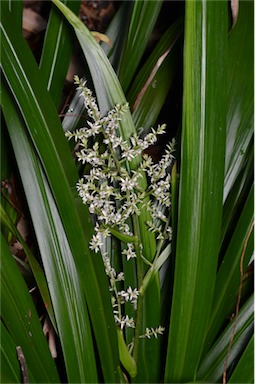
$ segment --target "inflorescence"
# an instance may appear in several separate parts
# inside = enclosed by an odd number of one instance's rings
[[[130,218],[134,215],[139,216],[144,206],[150,212],[151,220],[147,222],[148,230],[152,231],[160,244],[171,240],[171,228],[169,224],[169,210],[171,205],[170,196],[170,188],[171,176],[169,171],[173,164],[174,141],[168,145],[159,163],[155,164],[150,156],[144,154],[144,150],[156,143],[158,135],[165,134],[165,124],[159,126],[143,136],[135,134],[126,140],[121,136],[119,124],[123,116],[128,110],[128,104],[121,105],[117,104],[106,116],[102,117],[95,99],[92,95],[91,90],[86,87],[86,83],[75,76],[75,83],[81,92],[89,119],[86,126],[74,132],[65,132],[68,139],[74,138],[78,146],[76,154],[78,161],[84,165],[85,169],[84,176],[77,182],[77,190],[84,204],[88,206],[95,223],[94,227],[95,233],[90,242],[90,249],[96,253],[101,252],[109,282],[112,299],[113,310],[115,321],[121,329],[128,327],[135,328],[134,318],[123,314],[122,305],[129,301],[136,311],[139,289],[130,287],[125,290],[116,289],[124,280],[124,272],[117,273],[113,267],[105,245],[112,235],[113,230],[125,238],[130,239],[135,236]],[[127,261],[138,257],[134,241],[123,241],[121,254]],[[163,333],[164,328],[160,326],[156,328],[146,328],[145,334],[141,336],[149,338]],[[139,181],[147,176],[148,183],[146,187]],[[134,170],[132,163],[135,159],[138,165]],[[139,252],[142,256],[142,244],[139,242]]]

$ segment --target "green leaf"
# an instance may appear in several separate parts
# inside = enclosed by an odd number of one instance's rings
[[[251,83],[253,83],[253,55],[249,55],[253,48],[250,37],[253,32],[253,2],[241,2],[240,5],[238,20],[233,31],[231,32],[229,40],[228,74],[227,117],[227,140],[225,172],[225,183],[224,190],[225,200],[222,233],[223,238],[222,245],[223,253],[215,287],[214,297],[207,336],[204,348],[205,354],[228,314],[232,311],[235,305],[237,292],[239,284],[240,266],[240,260],[247,236],[253,221],[253,178],[254,152],[252,139],[253,133],[253,115],[251,111],[253,103],[253,93]],[[244,271],[247,266],[253,251],[253,234],[251,234],[244,254],[243,265]]]
[[[30,382],[36,382],[55,383],[59,382],[57,371],[49,350],[45,336],[43,334],[41,325],[32,299],[28,292],[28,289],[23,279],[3,237],[1,233],[1,312],[2,318],[7,329],[13,339],[16,346],[21,346],[26,360],[29,378]]]
[[[240,1],[238,19],[236,24],[231,32],[229,40],[228,81],[227,129],[227,143],[226,152],[225,175],[224,198],[227,196],[236,179],[236,175],[242,170],[242,166],[245,155],[253,143],[254,117],[254,90],[253,86],[254,80],[254,57],[253,52],[254,46],[252,37],[254,34],[254,1]]]
[[[18,362],[15,343],[13,339],[7,330],[2,321],[1,322],[1,377],[1,383],[20,383],[20,367]]]
[[[151,2],[131,1],[123,3],[106,32],[112,43],[113,48],[111,49],[104,44],[102,46],[108,57],[121,83],[124,93],[129,88],[141,59],[144,53],[162,5],[162,0]]]
[[[11,175],[13,163],[12,160],[13,160],[11,154],[11,147],[10,143],[6,129],[5,124],[2,120],[1,123],[1,134],[0,149],[0,153],[1,169],[0,167],[1,181],[3,181],[9,179]],[[2,191],[2,193],[4,189],[4,185],[1,186],[3,187]]]
[[[153,261],[153,263],[147,272],[144,278],[143,277],[143,281],[139,291],[141,295],[145,295],[144,294],[148,286],[152,280],[156,275],[159,270],[166,261],[168,258],[171,252],[171,246],[172,245],[168,244],[161,254]]]
[[[120,68],[118,74],[124,92],[126,92],[129,86],[141,59],[151,34],[153,28],[155,24],[162,5],[162,0],[154,1],[143,1],[135,0],[133,6],[131,19],[128,28],[128,33],[125,45],[123,50],[123,54]]]
[[[120,360],[124,368],[125,368],[132,378],[136,376],[137,372],[137,369],[136,364],[129,351],[124,340],[122,331],[119,329],[117,329],[118,342],[119,348]]]
[[[64,82],[70,61],[71,52],[73,45],[73,38],[70,27],[64,18],[53,6],[51,10],[45,36],[40,64],[40,76],[41,80],[47,87],[54,101],[57,109],[61,100],[61,99]],[[80,4],[80,1],[64,0],[64,3],[70,7],[74,12],[78,12]]]
[[[138,242],[138,238],[135,236],[126,235],[115,229],[110,227],[108,228],[112,235],[116,237],[118,239],[125,243],[136,243]]]
[[[70,382],[88,381],[89,382],[98,380],[95,365],[94,351],[87,309],[81,282],[61,221],[47,182],[22,124],[16,116],[15,110],[9,101],[7,109],[3,108],[5,117],[9,123],[9,131],[20,172],[31,215],[33,222],[50,292],[56,319],[58,333],[60,338],[66,365],[67,374]],[[23,151],[18,150],[22,144]],[[3,94],[4,102],[7,96]]]
[[[254,220],[254,188],[251,188],[251,190],[239,220],[236,226],[223,259],[217,275],[214,294],[212,307],[205,345],[206,351],[212,343],[220,328],[227,317],[235,307],[240,280],[240,263],[242,259],[242,269],[245,271],[252,256],[253,252],[254,238],[253,233],[250,233]]]
[[[227,37],[227,2],[208,2],[203,0],[194,2],[186,2],[185,20],[184,59],[184,99],[179,201],[176,259],[173,299],[165,374],[165,382],[175,382],[193,380],[201,354],[211,306],[214,288],[220,239],[222,208],[226,120],[226,97],[225,92]],[[217,65],[214,64],[217,56]]]
[[[249,383],[253,383],[254,381],[254,335],[253,335],[250,340],[243,353],[236,367],[229,380],[228,379],[228,383],[242,383],[240,382]]]
[[[112,47],[102,42],[102,47],[114,69],[117,75],[118,75],[122,62],[122,58],[124,49],[127,39],[130,21],[132,14],[134,3],[133,1],[127,1],[122,3],[120,7],[114,16],[112,21],[106,31],[106,34],[109,38],[111,42]]]
[[[7,9],[4,10],[3,7],[8,8],[9,12],[11,12],[12,15],[13,25],[17,26],[20,30],[21,32],[22,28],[22,23],[23,7],[23,3],[20,1],[12,0],[8,0],[6,1],[1,3],[1,11],[3,15],[3,12],[7,11]]]
[[[180,65],[180,43],[179,39],[182,25],[182,21],[179,19],[172,25],[168,29],[164,34],[148,59],[132,83],[131,89],[128,93],[127,98],[129,101],[133,112],[132,115],[136,128],[143,127],[148,129],[155,124],[158,115],[165,101],[166,97],[175,77],[178,65]]]
[[[28,260],[32,270],[41,295],[45,306],[50,317],[52,323],[56,331],[57,331],[53,310],[46,279],[42,269],[40,265],[36,259],[30,251],[28,246],[11,220],[4,210],[2,204],[0,204],[0,217],[1,221],[10,231],[18,240],[21,244]]]
[[[249,195],[250,189],[253,184],[254,178],[254,151],[253,144],[252,142],[247,152],[244,156],[242,167],[240,171],[236,176],[236,179],[234,184],[229,192],[224,205],[223,219],[222,234],[222,247],[224,250],[225,243],[229,241],[229,237],[233,233],[233,229],[235,225],[239,218],[240,212],[243,208],[243,206]]]
[[[104,271],[102,260],[95,257],[88,247],[89,240],[92,233],[92,227],[88,212],[80,201],[75,201],[73,196],[74,186],[78,177],[71,155],[68,144],[63,134],[62,128],[52,101],[45,89],[44,85],[40,83],[39,71],[30,51],[21,37],[11,26],[8,14],[7,13],[1,26],[1,40],[3,44],[2,59],[2,66],[4,75],[10,87],[23,116],[44,170],[50,185],[71,251],[72,257],[71,259],[79,276],[77,283],[81,283],[83,291],[86,297],[98,347],[102,368],[107,382],[115,382],[117,377],[118,356],[116,332],[112,313],[107,281]],[[87,229],[85,233],[80,219],[81,215],[87,223]],[[19,154],[19,138],[13,129],[13,133],[16,140],[17,152]],[[68,365],[75,376],[80,370]],[[9,109],[8,101],[4,99],[3,108]],[[33,180],[27,184],[27,192],[33,184]],[[67,274],[71,280],[70,270],[67,270]],[[68,262],[63,268],[70,268]],[[27,200],[33,202],[33,196]],[[73,313],[75,320],[78,314]],[[50,208],[42,206],[46,211]],[[28,180],[28,174],[23,176]],[[76,341],[80,343],[78,336]],[[8,123],[13,121],[9,118]],[[25,156],[24,151],[20,154]],[[79,215],[77,209],[81,210]],[[80,317],[81,322],[85,321]],[[27,170],[24,166],[23,171]],[[70,349],[67,353],[71,354]],[[36,213],[34,218],[36,222]]]
[[[214,383],[219,381],[223,374],[225,366],[225,364],[227,369],[242,353],[250,339],[253,333],[253,326],[254,316],[253,305],[254,295],[252,295],[243,306],[238,314],[238,318],[234,318],[232,321],[219,337],[214,344],[199,367],[196,379],[208,382],[212,382]],[[228,350],[229,345],[233,337],[233,341],[229,352]],[[227,365],[226,363],[227,358]]]
[[[101,114],[104,115],[117,104],[124,104],[126,100],[118,79],[103,50],[99,44],[96,41],[92,34],[77,16],[62,3],[58,0],[53,0],[54,4],[60,9],[74,29],[86,59],[92,77]],[[123,127],[125,123],[125,129],[122,128],[122,134],[125,139],[129,138],[131,134],[135,132],[134,126],[130,114],[126,112],[124,121],[121,125]]]

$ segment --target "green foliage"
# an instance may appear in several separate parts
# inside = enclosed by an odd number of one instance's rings
[[[215,282],[217,263],[220,241],[220,225],[222,214],[222,204],[226,131],[226,93],[225,88],[226,74],[227,26],[227,4],[223,2],[197,2],[186,3],[184,66],[183,124],[182,129],[182,154],[180,174],[179,211],[177,234],[175,275],[167,360],[170,364],[166,366],[165,378],[166,382],[177,382],[194,378],[202,349],[210,311]],[[214,57],[218,57],[218,67],[209,64]],[[196,40],[196,47],[191,43]],[[221,87],[221,94],[217,93]]]
[[[180,7],[177,2],[169,2],[168,6],[173,15],[156,45],[147,51],[148,42],[159,15],[166,4],[161,1],[126,1],[121,4],[106,33],[114,47],[99,43],[73,12],[78,12],[79,2],[53,0],[40,62],[36,62],[21,32],[22,2],[11,1],[1,2],[1,106],[3,114],[1,129],[1,180],[14,178],[24,200],[23,213],[32,228],[34,247],[30,249],[19,232],[20,212],[15,203],[12,191],[3,189],[1,204],[1,382],[25,382],[24,369],[28,372],[28,382],[71,382],[79,383],[104,382],[231,382],[252,382],[253,378],[253,219],[253,1],[240,1],[238,19],[233,29],[228,31],[230,18],[227,1],[188,1]],[[116,328],[103,258],[91,251],[89,245],[94,229],[88,207],[83,204],[75,189],[82,169],[75,161],[64,132],[80,128],[80,117],[86,109],[77,91],[68,106],[72,113],[61,121],[58,112],[73,41],[75,37],[84,53],[84,75],[93,89],[102,115],[106,115],[116,104],[130,103],[130,111],[124,114],[120,123],[119,134],[126,142],[144,126],[146,132],[155,123],[167,123],[166,143],[177,137],[176,162],[172,170],[171,195],[172,202],[171,219],[173,238],[163,252],[157,253],[157,239],[146,223],[152,218],[145,205],[137,218],[135,236],[128,236],[111,227],[112,239],[108,244],[112,266],[126,275],[123,288],[139,286],[141,297],[138,301],[136,330]],[[146,261],[120,260],[121,247],[132,242],[137,247],[138,240],[142,242]],[[59,356],[53,359],[41,326],[46,316],[51,318]],[[27,262],[16,262],[9,249],[13,237],[20,240]],[[166,330],[156,338],[138,337],[145,333],[151,337],[160,323]],[[177,89],[183,89],[183,105],[175,109]],[[130,170],[135,172],[142,156],[129,162]],[[150,182],[143,173],[139,187],[146,189]],[[36,287],[38,302],[32,301],[31,287]],[[17,347],[21,347],[25,360],[18,359]],[[124,315],[132,315],[132,309],[126,305]],[[165,115],[166,103],[171,106]]]

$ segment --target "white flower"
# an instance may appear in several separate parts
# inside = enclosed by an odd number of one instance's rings
[[[129,225],[125,223],[121,223],[119,227],[120,232],[122,232],[127,235],[131,236],[135,236],[134,235],[130,230],[130,229]]]
[[[122,298],[125,301],[129,301],[134,302],[132,301],[137,301],[139,293],[137,289],[138,288],[133,289],[129,286],[126,291],[124,290],[118,292],[118,297]]]
[[[167,218],[159,208],[157,211],[157,218],[158,218],[162,221],[167,222],[168,221]]]
[[[81,79],[80,80],[76,74],[74,77],[74,82],[80,86],[76,88],[79,89],[83,92],[79,95],[84,97],[84,103],[87,110],[89,116],[95,121],[100,119],[100,115],[95,98],[92,95],[92,93],[90,89],[86,87],[86,82]]]
[[[138,337],[143,338],[145,338],[146,337],[150,339],[152,335],[153,336],[156,338],[158,338],[158,335],[163,335],[163,333],[165,329],[164,327],[160,326],[156,328],[155,329],[151,327],[152,328],[146,328],[145,333],[145,334]]]
[[[133,244],[132,243],[128,243],[127,245],[127,249],[124,249],[122,252],[122,254],[126,256],[127,260],[127,261],[131,258],[136,258],[136,255]]]
[[[170,241],[172,240],[172,227],[168,226],[166,230],[167,233]]]
[[[100,197],[104,199],[108,198],[112,195],[114,195],[114,187],[107,184],[107,182],[104,182],[104,183],[100,185]]]
[[[137,181],[127,176],[124,178],[120,178],[120,181],[121,191],[131,191],[135,188],[138,187]]]
[[[105,227],[100,227],[99,232],[102,234],[103,238],[106,238],[111,236],[111,234],[109,230],[109,228]]]
[[[123,329],[124,327],[128,327],[135,328],[135,323],[133,318],[131,317],[130,319],[128,315],[124,316],[120,318],[119,317],[115,315],[115,322],[120,325],[120,328]]]
[[[121,272],[117,275],[116,281],[124,281],[124,274],[125,273]]]
[[[111,266],[109,257],[104,253],[102,256],[105,268],[105,271],[107,275],[110,279],[111,286],[111,290],[114,290],[115,284],[116,281],[120,281],[119,278],[120,280],[119,274],[116,279],[116,276],[117,274],[114,268]],[[115,297],[114,299],[114,303],[116,301]],[[123,281],[124,279],[124,273],[123,275]]]
[[[138,298],[139,293],[137,289],[138,288],[133,289],[129,286],[127,289],[127,292],[129,296],[129,300],[132,301],[136,301]]]
[[[160,231],[156,239],[159,240],[164,240],[165,238],[164,234],[161,232]]]
[[[89,136],[95,136],[100,132],[101,126],[98,122],[95,122],[93,123],[89,121],[87,121],[87,123],[90,128],[90,129],[87,130],[89,134]]]
[[[96,253],[100,251],[100,247],[104,244],[100,241],[100,239],[98,235],[93,235],[91,240],[90,243],[90,247],[88,247]]]
[[[120,147],[123,141],[122,137],[116,137],[114,142],[112,143],[113,147],[113,149],[116,149],[119,145]]]

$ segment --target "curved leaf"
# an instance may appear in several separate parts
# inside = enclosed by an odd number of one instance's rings
[[[239,383],[243,382],[248,383],[253,383],[254,381],[254,335],[253,335],[250,340],[236,367],[229,380],[228,379],[228,383]]]
[[[133,6],[131,19],[128,28],[128,34],[122,58],[122,62],[118,74],[124,92],[126,92],[128,88],[141,59],[156,21],[162,5],[162,0],[154,1],[143,1],[135,0]]]
[[[66,365],[67,374],[70,382],[89,382],[97,380],[94,352],[86,303],[79,275],[66,238],[60,218],[46,180],[23,126],[11,104],[3,104],[8,106],[8,110],[3,107],[5,116],[9,122],[8,126],[15,153],[34,226],[35,231],[44,266],[53,305],[57,328],[60,338]],[[8,97],[3,94],[4,100]],[[34,269],[38,266],[32,264]],[[19,150],[22,145],[23,151]],[[49,305],[46,300],[45,305]]]
[[[41,325],[32,299],[28,292],[28,289],[23,279],[3,237],[1,233],[1,314],[5,325],[13,339],[16,346],[21,346],[25,356],[26,360],[29,378],[30,382],[36,382],[55,383],[59,382],[57,371],[49,350],[45,336],[43,334]],[[42,360],[41,356],[45,357]]]
[[[132,115],[136,128],[144,127],[146,129],[150,128],[155,122],[166,98],[168,92],[174,80],[181,57],[180,48],[180,41],[178,41],[181,33],[182,21],[179,19],[166,31],[150,56],[135,79],[133,80],[133,84],[127,97],[131,104],[133,112]]]
[[[0,220],[10,231],[18,240],[20,242],[27,257],[38,287],[44,303],[52,323],[56,331],[57,331],[53,310],[47,283],[42,269],[40,265],[34,256],[30,251],[29,248],[17,229],[3,208],[2,204],[0,204]]]
[[[254,295],[252,295],[243,306],[239,312],[237,320],[233,319],[232,321],[219,337],[214,344],[199,367],[196,379],[209,382],[218,382],[224,373],[224,369],[229,367],[241,354],[252,336],[253,332],[253,323],[254,319],[253,306]],[[233,336],[233,341],[230,350],[228,352],[228,348]],[[226,358],[227,360],[227,366],[226,363]]]
[[[116,382],[118,361],[116,332],[112,312],[106,277],[104,271],[102,260],[94,257],[88,246],[92,229],[84,231],[77,210],[78,205],[85,220],[90,223],[89,214],[81,202],[77,203],[73,197],[73,189],[78,177],[71,155],[67,141],[64,137],[62,128],[52,101],[45,89],[44,85],[40,84],[39,71],[30,51],[24,41],[12,26],[7,13],[1,25],[3,52],[1,56],[3,72],[22,113],[28,129],[41,160],[56,202],[70,247],[72,255],[87,301],[97,342],[106,381],[111,382]],[[4,100],[7,109],[8,101]],[[103,338],[104,344],[100,343]]]
[[[244,208],[228,246],[217,275],[214,294],[212,307],[205,345],[206,351],[212,343],[217,333],[227,317],[234,308],[237,300],[237,294],[240,282],[240,260],[242,260],[242,268],[245,271],[253,253],[254,238],[253,233],[249,233],[254,221],[254,187],[251,190]],[[247,242],[247,246],[245,247],[246,242]]]
[[[236,175],[241,171],[244,156],[253,140],[254,118],[254,91],[253,87],[254,79],[254,57],[253,52],[254,46],[252,37],[254,34],[254,1],[240,1],[238,18],[235,26],[231,32],[229,40],[228,88],[227,123],[227,142],[226,153],[225,174],[224,201],[227,196],[236,179]]]

